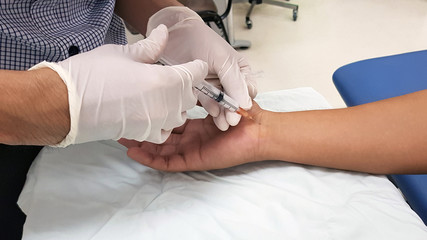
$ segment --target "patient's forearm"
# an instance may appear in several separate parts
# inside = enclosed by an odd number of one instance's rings
[[[183,6],[178,1],[174,0],[116,0],[115,12],[128,23],[134,28],[138,30],[141,34],[145,34],[148,20],[152,15],[163,8],[170,6]]]
[[[261,148],[265,159],[278,159],[293,162],[327,167],[376,173],[414,173],[427,171],[427,112],[425,108],[427,101],[427,90],[416,93],[350,108],[342,109],[285,113],[272,113],[268,112],[263,115],[263,122],[268,122],[266,138],[261,137]]]
[[[69,133],[70,124],[67,89],[61,78],[53,71],[44,67],[43,69],[28,71],[16,71],[0,70],[0,88],[2,92],[0,95],[0,142],[3,143],[13,145],[21,144],[26,145],[51,145],[59,142]]]

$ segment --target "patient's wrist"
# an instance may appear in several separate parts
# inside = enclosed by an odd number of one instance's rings
[[[274,142],[272,138],[273,136],[273,132],[275,131],[274,116],[275,113],[270,111],[264,110],[262,110],[255,119],[259,127],[258,142],[258,154],[257,158],[260,158],[257,160],[272,160],[272,155],[271,151],[272,143]]]

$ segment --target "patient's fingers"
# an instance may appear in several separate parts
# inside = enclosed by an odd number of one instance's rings
[[[140,142],[134,140],[124,139],[126,138],[122,138],[117,141],[117,142],[128,148],[137,147],[140,145]]]
[[[128,156],[142,164],[155,169],[163,171],[183,171],[188,169],[187,165],[182,156],[177,154],[162,156],[156,154],[152,154],[139,148],[133,148],[128,151]]]
[[[148,153],[156,155],[163,156],[174,154],[176,154],[178,151],[179,146],[178,146],[175,144],[160,144],[162,145],[152,143],[144,142],[139,147],[135,148],[130,148],[129,151],[132,149],[138,149],[139,151],[143,151]]]
[[[183,133],[189,121],[188,118],[185,123],[181,126],[173,129],[172,132],[172,133],[179,134]]]
[[[132,153],[132,156],[136,156],[133,154],[137,153],[142,155],[143,151],[145,153],[151,154],[154,156],[166,156],[172,154],[174,154],[176,151],[176,146],[172,145],[161,146],[153,144],[145,144],[138,148],[133,148],[129,149],[128,153],[129,157]]]
[[[182,135],[178,134],[172,133],[164,143],[160,144],[156,144],[148,142],[140,142],[135,140],[131,140],[123,138],[119,139],[118,142],[129,149],[130,148],[140,148],[143,146],[148,146],[152,145],[157,146],[174,144],[178,144],[180,142],[181,136]]]
[[[229,126],[229,124],[226,120],[225,114],[225,110],[222,108],[218,117],[214,118],[213,121],[218,128],[219,129],[222,131],[224,131],[228,130]]]
[[[174,133],[169,136],[169,138],[161,145],[168,145],[170,144],[175,145],[180,143],[182,138],[182,135],[180,134]]]
[[[198,97],[199,102],[201,103],[203,107],[211,116],[216,117],[220,114],[220,110],[221,110],[217,102],[212,99],[209,97],[203,94],[199,94]]]

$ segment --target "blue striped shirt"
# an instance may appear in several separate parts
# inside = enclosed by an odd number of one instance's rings
[[[0,0],[0,69],[19,70],[24,70],[44,60],[54,62],[60,61],[78,53],[87,51],[107,43],[127,44],[123,21],[114,13],[115,0],[4,0]]]

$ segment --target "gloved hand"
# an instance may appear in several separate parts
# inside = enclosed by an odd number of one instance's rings
[[[186,110],[193,108],[197,102],[196,94],[193,89],[193,84],[197,84],[207,76],[207,64],[199,60],[175,66],[163,66],[155,64],[167,43],[168,33],[166,26],[161,25],[146,39],[131,45],[105,45],[88,52],[76,55],[58,63],[43,62],[35,66],[35,68],[49,67],[57,72],[67,85],[71,120],[70,132],[64,140],[56,146],[61,146],[98,140],[127,138],[141,141],[145,140],[156,143],[164,142],[170,134],[172,129],[183,124],[186,119]]]
[[[167,7],[154,14],[149,20],[147,27],[147,36],[156,27],[160,24],[165,24],[169,30],[169,40],[161,60],[165,63],[170,65],[179,64],[196,59],[200,59],[208,63],[209,69],[209,75],[218,76],[221,84],[227,94],[238,102],[242,108],[247,109],[251,108],[252,104],[251,96],[253,99],[256,94],[255,80],[251,77],[251,70],[247,61],[222,38],[217,33],[207,26],[197,13],[185,7]],[[236,126],[240,119],[240,115],[231,112],[227,110],[226,113],[216,102],[200,93],[199,100],[205,109],[214,117],[214,121],[218,128],[224,131],[228,129],[229,125]]]

